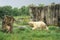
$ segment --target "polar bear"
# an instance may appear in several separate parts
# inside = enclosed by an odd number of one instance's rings
[[[31,21],[30,20],[29,25],[33,26],[32,30],[34,30],[38,28],[41,30],[41,29],[45,29],[48,30],[48,28],[46,24],[42,21],[36,21],[38,22]]]

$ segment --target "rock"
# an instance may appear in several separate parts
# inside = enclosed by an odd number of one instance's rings
[[[21,30],[24,30],[28,27],[24,26],[19,26],[18,28]]]

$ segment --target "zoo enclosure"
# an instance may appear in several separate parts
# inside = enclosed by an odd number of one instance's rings
[[[60,4],[52,4],[50,5],[41,7],[31,6],[29,10],[30,15],[33,21],[43,21],[48,25],[56,25],[60,26]]]

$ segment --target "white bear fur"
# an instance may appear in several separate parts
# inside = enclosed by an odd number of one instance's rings
[[[39,30],[44,29],[48,30],[48,28],[46,24],[42,21],[36,21],[38,22],[31,21],[30,20],[29,25],[33,26],[32,30],[34,30],[38,28],[39,28],[41,29]]]

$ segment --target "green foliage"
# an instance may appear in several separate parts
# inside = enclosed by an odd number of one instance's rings
[[[29,28],[28,29],[22,30],[17,29],[13,29],[14,31],[14,32],[10,34],[11,33],[4,33],[0,31],[0,40],[60,40],[60,30],[58,34],[55,30],[57,29],[53,30],[50,30],[50,32],[44,31],[46,30],[40,30],[42,31],[38,30],[32,30]],[[50,27],[52,28],[51,25]],[[55,28],[54,26],[53,29]],[[30,26],[26,26],[28,27]]]
[[[39,7],[44,7],[44,4],[39,4]]]
[[[23,15],[29,15],[29,7],[23,6],[19,9],[19,10],[22,16]]]
[[[56,28],[56,26],[48,26],[49,27],[49,31],[46,31],[46,30],[31,30],[31,27],[28,25],[24,24],[29,21],[29,19],[24,19],[25,21],[22,20],[21,22],[18,20],[19,18],[29,18],[29,16],[15,16],[15,19],[19,21],[18,24],[14,25],[14,27],[13,27],[13,33],[4,33],[4,32],[0,31],[0,40],[60,40],[60,28]],[[21,24],[23,24],[22,26],[26,26],[27,27],[25,30],[21,30],[18,28],[18,26],[21,26]],[[0,22],[0,25],[1,25],[1,22]],[[0,29],[1,29],[1,26],[0,26]],[[16,21],[15,23],[17,23]],[[21,23],[24,22],[24,23]],[[18,25],[19,24],[19,25]],[[16,27],[15,27],[16,26]]]
[[[4,7],[0,7],[0,18],[3,18],[4,15],[16,16],[27,15],[29,15],[29,7],[23,6],[20,8],[13,8],[10,6],[2,6]]]
[[[17,21],[13,24],[16,26],[17,24],[17,26],[22,25],[28,25],[28,23],[30,20],[30,16],[16,16],[14,17]]]

